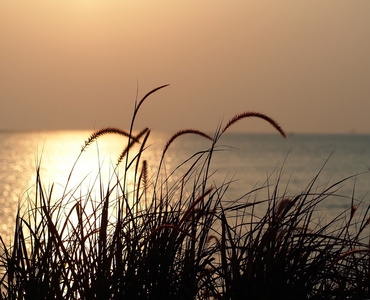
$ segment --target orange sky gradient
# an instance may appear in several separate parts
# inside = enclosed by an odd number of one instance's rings
[[[98,0],[80,0],[48,1],[35,0],[31,1],[0,1],[0,130],[98,129],[107,126],[128,128],[132,114],[137,90],[139,98],[155,87],[165,84],[171,85],[155,94],[144,103],[137,118],[137,130],[147,126],[155,130],[167,130],[173,132],[187,127],[213,132],[221,120],[225,122],[236,114],[249,110],[264,113],[277,120],[287,133],[370,133],[370,1],[314,0],[307,1],[191,0],[184,1]],[[261,120],[246,120],[234,126],[233,130],[252,132],[274,132],[273,128]]]

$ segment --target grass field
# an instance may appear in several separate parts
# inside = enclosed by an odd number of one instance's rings
[[[236,183],[228,181],[216,187],[211,180],[210,168],[213,154],[217,149],[217,142],[235,123],[251,117],[270,123],[277,133],[285,137],[283,129],[271,118],[263,114],[252,112],[241,113],[233,118],[224,126],[220,126],[213,136],[194,129],[188,129],[176,132],[164,147],[161,161],[147,162],[142,156],[147,146],[150,130],[146,128],[140,131],[134,130],[135,119],[140,107],[151,94],[166,86],[153,90],[136,103],[129,131],[116,128],[105,128],[92,133],[83,146],[80,155],[84,155],[90,145],[105,134],[118,134],[127,140],[127,146],[118,158],[112,177],[106,182],[98,175],[90,193],[81,193],[79,187],[69,187],[67,183],[63,194],[54,199],[53,188],[45,190],[38,168],[35,189],[35,198],[27,199],[24,205],[27,209],[18,211],[13,242],[9,247],[2,241],[0,264],[1,272],[0,289],[1,299],[282,299],[364,299],[370,297],[370,255],[368,227],[369,223],[369,207],[363,207],[361,215],[353,200],[348,209],[334,219],[324,222],[315,213],[316,205],[333,196],[341,181],[319,192],[315,188],[315,177],[300,194],[290,199],[278,192],[278,183],[274,186],[262,186],[248,192],[241,199],[231,199],[224,197],[229,186]],[[210,148],[194,153],[186,162],[186,168],[177,168],[183,172],[174,179],[174,172],[167,173],[164,167],[167,153],[173,143],[181,143],[181,135],[195,135],[210,141]],[[156,165],[155,172],[148,173],[148,164]],[[262,199],[255,196],[263,190],[268,195]],[[265,214],[256,213],[257,208],[264,207]]]

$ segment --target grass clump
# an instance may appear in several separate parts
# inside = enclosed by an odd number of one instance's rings
[[[162,86],[148,93],[135,107],[129,131],[109,127],[94,132],[82,147],[81,156],[89,145],[105,134],[119,134],[127,138],[127,144],[118,159],[112,178],[107,183],[97,176],[98,197],[91,191],[81,195],[78,188],[68,189],[68,181],[63,194],[57,201],[52,200],[53,188],[47,191],[43,186],[38,167],[37,172],[35,199],[28,199],[26,212],[18,210],[13,243],[9,248],[0,237],[2,247],[0,261],[0,299],[277,299],[362,299],[370,296],[370,281],[369,236],[364,233],[369,224],[368,207],[360,218],[355,217],[357,207],[352,199],[348,210],[328,222],[321,221],[315,210],[318,204],[333,196],[340,182],[318,192],[315,187],[316,177],[298,196],[279,195],[278,183],[272,188],[268,183],[247,193],[239,199],[230,199],[224,196],[232,181],[223,182],[218,186],[210,184],[212,175],[210,169],[214,152],[218,150],[218,141],[233,124],[249,117],[261,118],[269,123],[285,138],[284,130],[272,119],[260,113],[246,112],[233,117],[224,127],[220,126],[213,137],[198,130],[188,129],[175,133],[166,144],[154,175],[148,173],[148,161],[142,158],[151,131],[147,128],[134,135],[134,121],[139,109],[148,96],[166,86]],[[209,148],[197,152],[167,175],[165,167],[166,154],[174,142],[184,134],[194,134],[209,141]],[[176,171],[181,171],[181,176],[175,177]],[[264,214],[256,213],[263,208]],[[268,196],[260,196],[265,191]]]

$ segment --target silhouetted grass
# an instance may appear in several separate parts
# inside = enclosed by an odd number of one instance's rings
[[[43,185],[37,168],[36,197],[28,200],[26,213],[17,213],[13,244],[8,248],[2,240],[0,295],[2,299],[277,299],[361,299],[370,296],[370,283],[369,236],[363,233],[369,222],[368,207],[359,219],[355,217],[356,209],[353,199],[349,203],[349,209],[332,220],[325,222],[314,212],[317,205],[329,197],[334,197],[340,182],[320,191],[315,187],[316,177],[303,192],[291,199],[279,194],[278,183],[272,188],[268,183],[247,193],[240,199],[230,200],[224,196],[232,180],[217,186],[210,184],[212,158],[220,138],[234,124],[248,117],[258,117],[268,122],[285,138],[285,133],[275,121],[261,113],[249,112],[239,114],[217,130],[213,138],[199,130],[189,129],[176,132],[165,146],[159,162],[149,162],[141,158],[151,131],[147,128],[134,135],[134,123],[138,110],[149,95],[166,86],[162,86],[150,92],[136,105],[129,132],[114,128],[101,129],[93,133],[83,146],[80,156],[92,142],[105,134],[119,134],[127,137],[127,145],[118,159],[114,175],[107,183],[97,177],[98,197],[90,191],[82,195],[78,187],[69,189],[67,183],[63,195],[56,201],[52,201],[53,188],[47,191]],[[209,148],[195,153],[172,173],[167,174],[164,169],[164,161],[172,143],[179,142],[183,134],[194,134],[209,141]],[[158,164],[155,174],[148,174],[148,165]],[[174,172],[182,170],[178,180]],[[132,146],[140,142],[139,151]],[[128,176],[131,171],[135,178]],[[261,198],[263,191],[267,195]]]

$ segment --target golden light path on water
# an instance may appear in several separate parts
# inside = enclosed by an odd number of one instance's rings
[[[108,135],[102,136],[88,147],[81,154],[81,148],[93,131],[47,131],[41,132],[10,134],[7,138],[5,135],[1,156],[6,157],[6,164],[2,164],[0,174],[5,178],[0,178],[3,186],[1,194],[1,212],[0,216],[1,222],[0,233],[4,240],[11,239],[14,232],[15,221],[18,205],[22,206],[23,211],[27,209],[24,204],[27,198],[34,201],[35,195],[36,169],[40,165],[40,177],[45,192],[49,193],[53,185],[52,200],[57,201],[66,193],[65,199],[75,199],[82,198],[89,193],[94,201],[99,198],[100,184],[105,189],[110,185],[115,184],[125,165],[125,159],[121,163],[119,168],[115,170],[118,157],[127,145],[128,141],[126,137],[115,135]],[[148,160],[148,174],[153,173],[155,167],[150,162],[158,163],[166,141],[167,135],[156,132],[155,139],[149,139],[145,150],[142,155],[142,160]],[[129,192],[134,178],[134,167],[127,173],[126,188]],[[135,145],[130,152],[135,154],[138,152],[140,145]],[[166,160],[166,166],[171,167],[171,155]],[[13,145],[7,149],[6,144]],[[18,145],[14,150],[14,144]]]
[[[52,201],[58,201],[64,195],[63,204],[85,198],[88,193],[96,207],[101,199],[100,192],[100,183],[103,187],[103,192],[117,182],[117,177],[123,179],[125,160],[114,173],[117,159],[122,151],[127,145],[127,138],[115,135],[103,135],[80,155],[82,147],[93,131],[46,131],[44,132],[0,132],[0,234],[7,244],[11,244],[14,235],[15,219],[19,203],[23,205],[23,211],[27,210],[25,199],[35,199],[36,168],[40,165],[40,175],[45,192],[48,193],[53,185]],[[274,191],[275,182],[279,182],[279,195],[296,196],[307,186],[321,168],[333,149],[333,145],[337,145],[337,154],[333,155],[315,184],[312,192],[319,193],[328,186],[348,176],[368,170],[370,164],[368,153],[369,140],[367,136],[342,137],[330,136],[321,137],[299,136],[283,140],[279,136],[239,135],[224,136],[219,142],[217,150],[213,154],[210,172],[211,176],[207,183],[207,188],[211,186],[218,188],[225,182],[235,179],[222,199],[226,201],[237,199],[257,187],[266,186],[265,182],[268,177],[270,187],[240,200],[241,202],[268,199]],[[334,217],[343,211],[350,209],[352,192],[355,186],[356,205],[361,200],[366,208],[369,203],[368,186],[370,171],[362,175],[340,184],[339,197],[329,197],[317,213]],[[170,173],[181,163],[198,151],[210,149],[211,142],[199,136],[186,135],[181,137],[172,144],[166,154],[165,163],[166,176],[170,177],[168,188],[183,174],[184,169],[177,170],[175,174]],[[149,182],[155,178],[164,147],[173,133],[165,133],[152,131],[140,161],[147,160]],[[125,192],[132,197],[135,165],[127,173]],[[114,210],[114,203],[120,196],[118,191],[113,191],[111,199],[111,210]],[[265,210],[265,205],[258,205],[254,211],[263,214]],[[192,178],[184,192],[191,193]],[[131,149],[131,153],[137,154],[140,144]],[[284,160],[293,145],[294,147],[285,163]],[[93,208],[86,207],[85,213],[93,212]],[[67,181],[73,166],[75,166],[67,186]],[[114,211],[109,221],[114,221]],[[191,167],[193,160],[184,167]],[[77,218],[77,214],[73,212],[72,218]],[[324,143],[328,139],[332,139],[331,143]],[[141,163],[137,170],[141,171]],[[347,142],[354,139],[351,144]]]

